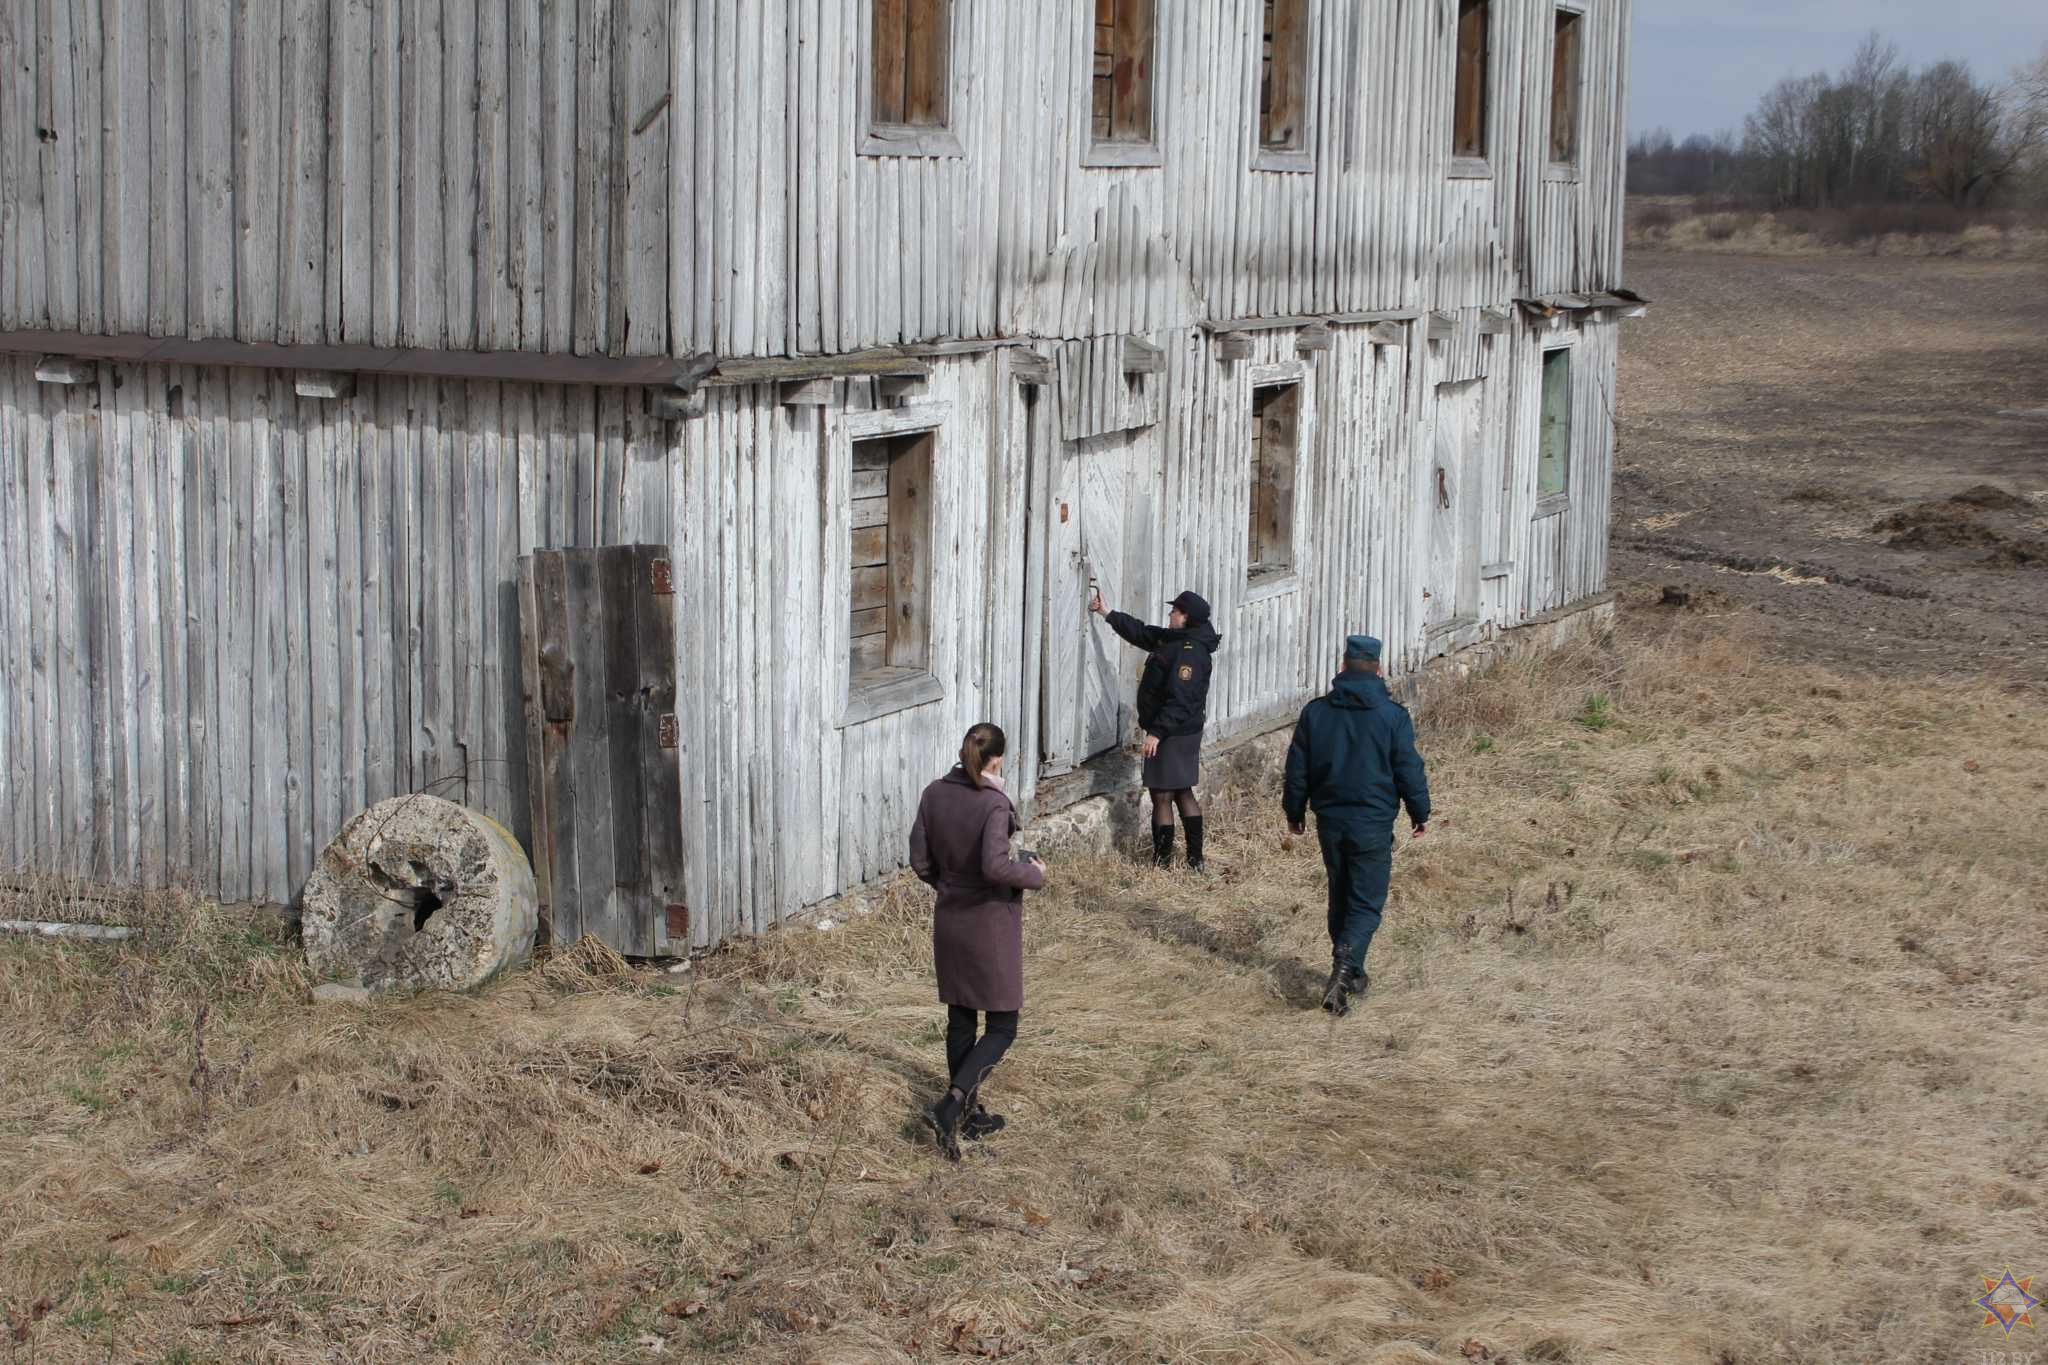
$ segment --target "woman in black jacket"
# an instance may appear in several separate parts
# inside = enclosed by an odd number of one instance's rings
[[[1149,652],[1136,697],[1137,720],[1145,733],[1143,779],[1153,801],[1152,828],[1155,866],[1170,866],[1174,841],[1174,813],[1177,808],[1187,835],[1187,866],[1199,872],[1204,866],[1202,811],[1194,790],[1199,780],[1199,761],[1213,657],[1221,640],[1211,624],[1208,602],[1190,590],[1173,598],[1167,627],[1150,626],[1122,612],[1108,610],[1098,591],[1089,605],[1124,641]]]

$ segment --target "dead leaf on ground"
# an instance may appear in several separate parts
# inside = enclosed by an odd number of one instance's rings
[[[679,1318],[691,1318],[706,1311],[706,1304],[700,1300],[690,1300],[675,1300],[663,1306],[662,1313],[668,1316]]]
[[[1971,759],[1965,761],[1963,765],[1964,770],[1973,773],[1979,771],[1980,766],[1977,760]]]
[[[1490,1361],[1494,1359],[1494,1355],[1491,1349],[1476,1339],[1468,1339],[1461,1345],[1461,1353],[1467,1360],[1482,1361]]]
[[[1448,1288],[1453,1282],[1453,1276],[1443,1267],[1433,1267],[1417,1277],[1416,1284],[1426,1292],[1440,1292]]]
[[[638,1174],[648,1176],[658,1173],[662,1168],[662,1163],[657,1160],[651,1160],[639,1165]]]

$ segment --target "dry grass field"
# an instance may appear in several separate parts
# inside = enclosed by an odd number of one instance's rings
[[[1214,801],[1211,879],[1198,883],[1112,859],[1066,863],[1029,907],[1029,1000],[1021,1041],[987,1092],[1012,1128],[947,1166],[914,1121],[941,1056],[922,889],[905,888],[831,929],[789,929],[671,976],[573,952],[479,994],[358,1007],[314,1005],[294,953],[199,909],[145,948],[1,943],[0,1357],[11,1362],[861,1360],[1549,1362],[1962,1362],[2035,1341],[1980,1328],[1980,1275],[2046,1273],[2042,907],[2048,903],[2048,698],[2013,684],[1894,685],[1773,661],[1730,619],[1635,606],[1614,643],[1469,682],[1424,725],[1442,816],[1425,840],[1402,847],[1369,1001],[1341,1023],[1311,1008],[1325,955],[1314,841],[1285,846],[1269,793]]]

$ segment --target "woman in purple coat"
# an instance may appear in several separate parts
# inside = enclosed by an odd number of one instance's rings
[[[919,878],[937,890],[933,938],[939,998],[948,1008],[947,1055],[951,1087],[926,1113],[942,1149],[951,1160],[960,1159],[959,1134],[977,1138],[1002,1127],[1002,1116],[987,1114],[977,1102],[977,1088],[1014,1040],[1023,999],[1022,895],[1044,885],[1044,867],[1034,856],[1018,862],[1009,853],[1017,819],[1000,777],[1007,742],[1001,728],[986,722],[974,725],[965,736],[957,767],[925,789],[910,836],[909,862]],[[977,1040],[978,1012],[986,1014],[986,1026]]]

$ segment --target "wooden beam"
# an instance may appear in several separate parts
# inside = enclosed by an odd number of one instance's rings
[[[1331,345],[1330,328],[1324,323],[1315,323],[1301,329],[1297,337],[1296,346],[1297,351],[1304,354],[1328,350]]]
[[[306,370],[297,372],[294,377],[294,390],[297,396],[327,400],[345,399],[354,395],[356,388],[356,375],[351,372]]]
[[[126,363],[327,371],[561,384],[694,386],[713,368],[713,357],[613,356],[517,351],[485,351],[346,345],[255,343],[213,338],[159,337],[127,333],[107,335],[49,330],[0,331],[0,352]]]
[[[1428,340],[1432,342],[1444,341],[1454,337],[1456,329],[1456,317],[1452,312],[1441,310],[1432,310],[1428,316]]]
[[[1246,332],[1226,332],[1217,334],[1216,354],[1218,359],[1227,362],[1249,359],[1253,353],[1254,347],[1253,338]]]
[[[927,376],[899,375],[884,375],[877,382],[879,396],[883,401],[892,403],[901,402],[924,394],[928,388]]]
[[[1135,335],[1125,335],[1123,339],[1122,366],[1125,375],[1163,373],[1165,366],[1163,349]]]
[[[34,376],[41,383],[70,386],[92,383],[96,376],[96,365],[91,361],[63,355],[46,355],[35,365]]]
[[[722,362],[702,381],[708,385],[734,385],[841,377],[868,377],[884,375],[926,376],[930,367],[915,357],[892,347],[834,356],[735,359]]]
[[[784,381],[780,386],[779,401],[783,406],[829,406],[833,399],[836,381],[828,376],[809,379]]]
[[[1511,315],[1508,309],[1486,308],[1481,310],[1479,328],[1481,335],[1499,335],[1507,332]]]
[[[1368,338],[1375,346],[1396,346],[1405,344],[1407,337],[1406,324],[1390,321],[1372,323],[1368,329]]]

